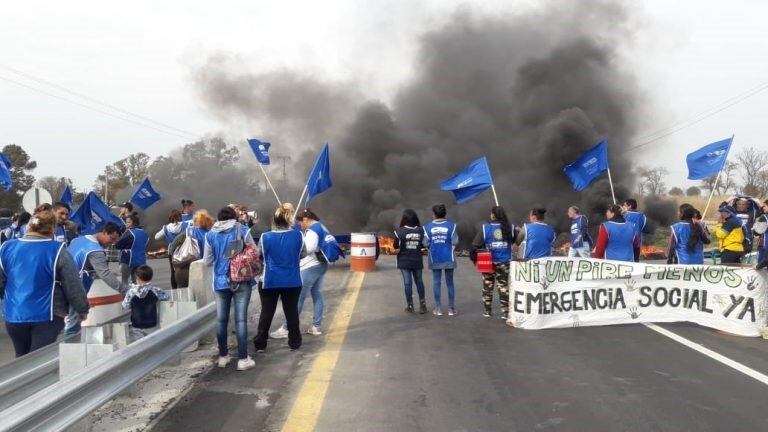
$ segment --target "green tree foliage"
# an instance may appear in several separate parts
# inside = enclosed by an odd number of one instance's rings
[[[700,188],[695,186],[690,186],[692,187],[687,188],[685,192],[687,196],[692,197],[697,197],[701,196],[701,192],[702,192]]]
[[[682,189],[678,187],[674,187],[670,189],[668,193],[673,196],[682,196],[684,193]]]
[[[21,146],[14,144],[10,144],[3,147],[2,152],[12,163],[11,174],[13,185],[10,190],[0,192],[0,207],[7,208],[18,212],[21,208],[21,198],[24,192],[32,187],[35,182],[35,178],[31,173],[37,166],[37,162],[33,161],[27,153]]]

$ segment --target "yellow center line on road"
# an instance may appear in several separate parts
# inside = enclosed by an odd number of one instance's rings
[[[306,432],[315,430],[334,370],[337,364],[354,308],[365,276],[364,272],[355,272],[348,282],[345,296],[338,307],[327,333],[325,345],[314,361],[282,428],[282,432]]]

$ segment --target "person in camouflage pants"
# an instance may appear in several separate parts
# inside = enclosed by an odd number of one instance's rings
[[[509,311],[509,285],[510,263],[493,263],[494,273],[482,273],[483,277],[483,288],[482,295],[484,307],[487,314],[491,313],[494,289],[496,287],[498,287],[502,316],[507,316]]]

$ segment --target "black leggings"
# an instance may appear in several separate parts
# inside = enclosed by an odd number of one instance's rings
[[[173,289],[177,289],[178,287],[176,279],[176,272],[173,264],[173,260],[171,251],[169,246],[169,254],[170,276],[170,280],[171,288]]]
[[[64,319],[60,317],[56,317],[51,321],[38,322],[28,323],[5,323],[7,332],[11,339],[14,347],[17,358],[36,350],[56,342],[58,336],[64,328]]]
[[[277,306],[278,299],[280,299],[285,317],[289,333],[288,344],[291,349],[297,349],[301,346],[302,340],[299,324],[298,302],[302,287],[291,288],[271,289],[263,289],[261,283],[258,290],[261,301],[261,312],[259,320],[257,334],[254,340],[254,345],[257,350],[262,350],[266,348],[269,335],[269,331]]]
[[[725,264],[734,263],[741,263],[744,252],[738,252],[726,250],[721,251],[721,263]]]

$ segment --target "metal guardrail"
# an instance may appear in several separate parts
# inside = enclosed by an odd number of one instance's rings
[[[0,412],[59,380],[59,342],[40,349],[0,366]],[[80,337],[76,335],[65,338],[64,341]]]
[[[216,306],[212,303],[203,307],[193,314],[122,349],[67,378],[58,382],[10,407],[0,413],[0,431],[38,431],[63,430],[85,417],[138,381],[213,329],[215,325]]]

